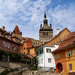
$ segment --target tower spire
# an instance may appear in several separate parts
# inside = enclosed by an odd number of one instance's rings
[[[46,6],[44,9],[44,18],[46,18]]]

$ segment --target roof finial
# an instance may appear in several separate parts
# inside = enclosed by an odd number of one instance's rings
[[[46,18],[46,7],[44,7],[44,18]]]

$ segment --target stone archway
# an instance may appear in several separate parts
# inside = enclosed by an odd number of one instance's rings
[[[58,73],[61,73],[63,71],[63,67],[61,63],[58,63],[56,66]]]

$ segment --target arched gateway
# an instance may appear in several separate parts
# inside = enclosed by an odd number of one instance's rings
[[[61,63],[58,63],[56,66],[56,68],[59,74],[60,73],[63,71],[63,67]]]

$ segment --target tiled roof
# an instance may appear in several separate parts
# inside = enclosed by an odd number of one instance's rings
[[[70,45],[74,45],[75,37],[75,32],[73,32],[69,34],[60,44],[58,48],[54,51],[53,50],[53,54],[55,52],[63,49],[70,46]]]
[[[5,32],[4,35],[12,35],[8,32]]]
[[[60,35],[63,31],[67,29],[70,33],[70,31],[66,28],[61,31],[56,35],[55,35],[53,39],[43,44],[45,45],[56,38],[59,36],[60,36]]]
[[[16,38],[20,40],[22,39],[19,39],[19,38],[15,36],[11,36],[11,38]]]

